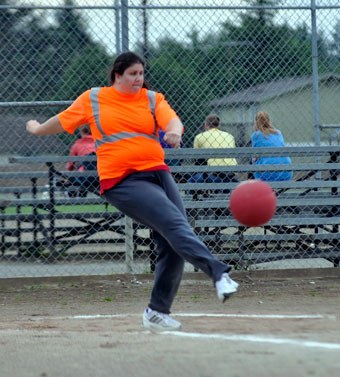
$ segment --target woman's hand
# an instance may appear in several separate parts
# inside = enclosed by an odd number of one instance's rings
[[[165,133],[164,137],[164,141],[172,147],[175,148],[179,148],[181,143],[181,134],[180,134],[177,132],[171,131],[169,131]]]
[[[41,127],[41,125],[38,121],[34,120],[29,120],[26,124],[26,130],[30,133],[34,135],[37,135],[40,127]]]

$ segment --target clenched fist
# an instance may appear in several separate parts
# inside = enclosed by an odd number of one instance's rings
[[[165,133],[164,137],[164,141],[172,147],[175,148],[179,148],[181,143],[181,134],[177,132],[171,131],[169,131]]]
[[[29,120],[26,124],[26,130],[30,133],[34,135],[37,135],[40,127],[41,126],[39,122],[35,120]]]

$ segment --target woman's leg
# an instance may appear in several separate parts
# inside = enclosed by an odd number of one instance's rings
[[[169,173],[157,171],[159,172],[146,172],[132,174],[121,183],[105,193],[106,200],[130,217],[150,227],[158,233],[166,242],[160,249],[160,256],[156,266],[155,283],[152,299],[159,300],[165,295],[162,287],[168,286],[168,296],[167,303],[158,302],[157,305],[164,307],[154,309],[167,313],[170,309],[169,303],[174,299],[181,278],[184,259],[203,271],[215,281],[219,280],[222,274],[229,271],[230,267],[212,256],[210,252],[200,239],[195,235],[185,216],[185,210],[176,185]],[[169,306],[165,312],[165,305]]]
[[[150,302],[148,306],[152,309],[164,313],[168,314],[178,290],[182,277],[184,266],[184,259],[174,251],[165,239],[157,232],[153,231],[154,240],[156,244],[157,260],[154,275],[154,285],[151,294]]]

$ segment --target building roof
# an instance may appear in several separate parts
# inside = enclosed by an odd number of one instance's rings
[[[299,90],[307,86],[312,85],[313,81],[313,76],[301,76],[299,77],[292,77],[264,83],[234,93],[220,98],[215,99],[210,102],[210,105],[214,107],[228,107],[232,105],[251,104],[262,102],[271,98]],[[340,80],[340,75],[330,74],[324,74],[319,76],[319,81],[325,81]]]

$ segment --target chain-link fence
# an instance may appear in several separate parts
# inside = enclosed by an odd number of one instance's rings
[[[86,0],[1,0],[0,5],[1,115],[0,124],[2,139],[0,146],[1,172],[14,173],[5,177],[0,198],[2,217],[2,259],[0,263],[0,276],[12,276],[102,274],[121,272],[148,272],[152,266],[154,246],[150,239],[150,230],[121,217],[117,211],[104,203],[98,195],[97,184],[93,171],[84,176],[81,172],[87,170],[82,160],[74,160],[72,164],[59,160],[52,165],[56,172],[51,180],[51,167],[40,156],[68,156],[72,146],[81,134],[34,137],[25,132],[25,124],[30,119],[45,120],[63,110],[80,94],[91,87],[109,85],[108,74],[114,59],[121,51],[132,50],[143,56],[147,62],[146,79],[153,89],[164,93],[168,101],[182,119],[185,129],[182,148],[251,146],[255,116],[260,111],[268,112],[273,125],[281,131],[287,146],[339,145],[340,115],[340,3],[336,0],[247,1],[187,0],[169,1],[149,0],[98,0],[94,3]],[[195,136],[208,129],[206,122],[208,114],[215,114],[220,122],[219,129],[228,133],[222,145],[210,140],[207,144]],[[70,236],[56,251],[59,260],[51,265],[40,263],[50,260],[51,210],[44,201],[51,200],[51,189],[53,197],[53,224],[58,227],[56,237]],[[8,163],[10,157],[34,156],[37,162]],[[68,173],[70,169],[80,172],[70,180]],[[32,196],[41,203],[29,206]],[[314,261],[306,260],[303,266],[313,266]],[[38,216],[47,216],[37,225]],[[35,171],[35,177],[29,176],[28,171]],[[297,266],[291,260],[286,266]],[[208,239],[207,244],[218,254]],[[175,165],[179,162],[171,160],[168,164]],[[328,262],[318,261],[322,266]]]

